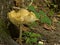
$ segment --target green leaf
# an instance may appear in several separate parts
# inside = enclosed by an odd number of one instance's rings
[[[50,16],[53,16],[54,15],[54,11],[52,10],[50,10],[49,13]]]
[[[27,38],[26,43],[30,43],[30,38]]]
[[[33,33],[29,36],[32,37],[41,37],[41,35],[39,34]]]
[[[51,21],[47,15],[41,10],[39,11],[40,17],[41,24],[42,23],[47,23],[47,24],[51,25]]]
[[[41,10],[39,12],[40,15],[46,16],[45,12]]]
[[[33,11],[38,19],[40,18],[39,13],[35,10],[34,5],[33,7],[32,5],[28,7],[28,11],[29,10]]]
[[[28,24],[30,28],[35,27],[38,25],[37,22],[33,22],[29,24]]]
[[[31,38],[31,42],[34,43],[35,43],[39,40],[36,38]]]
[[[28,7],[28,9],[34,12],[35,10],[34,5],[33,7],[32,5]]]

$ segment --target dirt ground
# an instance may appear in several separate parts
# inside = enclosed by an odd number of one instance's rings
[[[42,34],[43,35],[42,39],[45,40],[45,42],[44,40],[45,45],[56,45],[54,44],[59,45],[60,45],[60,24],[58,23],[56,23],[56,28],[57,26],[56,30],[51,31],[43,29],[43,27],[39,26],[40,27],[36,29],[36,32]]]

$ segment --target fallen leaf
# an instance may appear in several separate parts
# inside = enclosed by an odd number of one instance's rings
[[[55,30],[57,28],[55,26],[51,26],[51,29]]]
[[[55,17],[51,20],[54,22],[58,22],[57,18]]]
[[[60,17],[60,14],[55,15],[58,17]]]
[[[44,24],[43,27],[48,30],[55,30],[57,28],[55,26],[51,25]]]
[[[48,30],[51,30],[51,26],[47,25],[48,24],[44,24],[43,27]]]

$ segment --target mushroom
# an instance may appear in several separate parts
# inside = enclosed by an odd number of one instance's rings
[[[33,12],[30,12],[26,9],[22,9],[24,8],[20,9],[20,10],[16,12],[17,11],[13,10],[9,12],[8,12],[7,16],[10,21],[15,25],[20,28],[20,33],[19,38],[20,42],[18,43],[21,43],[22,33],[21,25],[22,26],[24,24],[28,24],[33,22],[37,20],[39,20],[35,15]]]

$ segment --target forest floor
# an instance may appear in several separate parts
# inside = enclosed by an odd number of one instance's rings
[[[58,14],[54,13],[54,15],[50,17],[53,21],[52,20],[52,25],[50,26],[46,25],[48,24],[44,24],[38,23],[40,24],[36,26],[32,31],[36,33],[38,33],[42,35],[42,39],[41,37],[40,40],[43,40],[44,44],[45,45],[60,45],[60,23],[56,21],[59,21],[60,19],[60,18],[56,16]],[[37,0],[32,4],[36,9],[36,11],[42,10],[46,13],[48,13],[49,10],[50,11],[51,10],[47,7],[44,7],[48,4],[44,3],[45,2],[41,0]],[[50,15],[48,14],[47,14],[48,16]],[[28,2],[27,1],[27,3],[28,3]],[[24,27],[24,29],[25,29],[25,28]],[[25,45],[25,44],[24,43],[24,45]],[[48,11],[47,11],[47,10],[48,10]]]
[[[49,29],[50,27],[47,26],[48,27],[44,26],[44,24],[42,25],[37,26],[36,31],[34,32],[39,33],[43,35],[42,39],[45,40],[45,45],[60,45],[60,23],[57,23],[57,22],[52,22],[53,23],[52,25],[54,25],[54,27],[51,27],[56,29]],[[36,1],[36,5],[40,6],[38,10],[40,9],[42,9],[43,11],[45,11],[45,12],[49,12],[45,9],[44,4],[43,5],[41,3],[44,3],[45,2],[40,0],[40,3],[39,0]],[[60,21],[60,18],[56,16],[52,16],[52,20],[54,21],[55,20],[54,18],[56,18],[57,20]],[[54,15],[59,15],[54,13]],[[41,5],[41,6],[40,6]],[[49,9],[48,9],[49,10]],[[55,27],[56,27],[56,28]]]
[[[43,10],[45,13],[47,13],[47,16],[52,20],[52,25],[50,26],[44,23],[45,24],[38,22],[38,25],[35,27],[31,29],[28,27],[25,28],[23,27],[23,30],[26,30],[26,28],[29,29],[31,32],[37,33],[37,34],[41,34],[43,36],[38,39],[44,43],[44,45],[60,45],[60,16],[57,15],[60,15],[57,12],[54,12],[54,14],[52,16],[49,16],[50,14],[48,12],[50,11],[50,7],[47,7],[48,4],[46,4],[46,2],[44,2],[44,0],[35,0],[32,5],[34,6],[37,12],[39,12],[40,10]],[[18,31],[15,33],[16,30],[17,30],[17,27],[14,26],[13,24],[9,25],[9,30],[10,30],[11,37],[15,40],[14,38],[17,38],[19,36],[19,31]],[[37,45],[37,44],[33,44],[33,45]],[[22,44],[25,45],[25,43]],[[12,31],[13,29],[14,31]],[[28,2],[27,2],[28,3]],[[11,31],[12,31],[12,32]],[[16,41],[17,42],[17,41]]]

